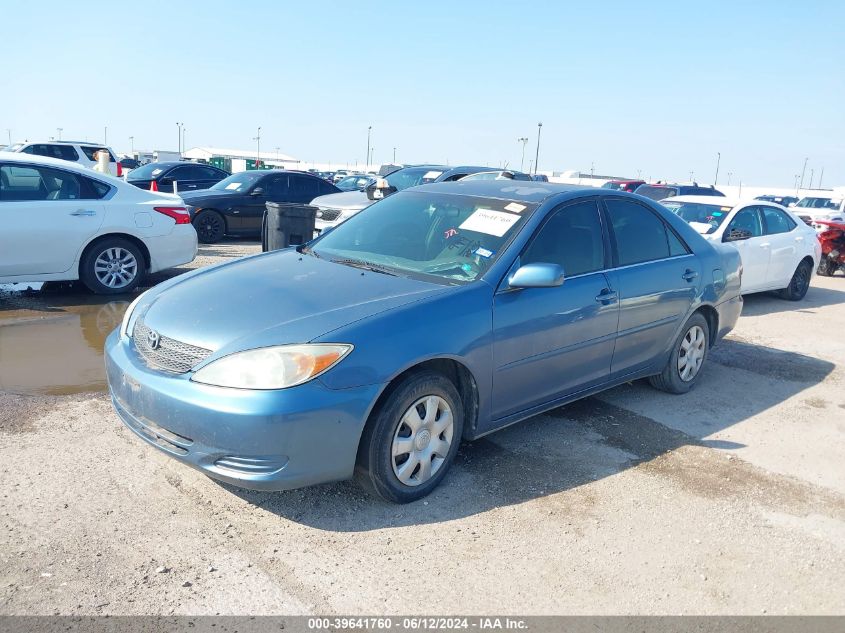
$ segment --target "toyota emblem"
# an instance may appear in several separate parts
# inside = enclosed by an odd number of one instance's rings
[[[159,348],[161,340],[160,333],[151,330],[147,335],[147,339],[150,349],[155,350]]]

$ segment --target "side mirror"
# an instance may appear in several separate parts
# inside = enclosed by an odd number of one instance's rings
[[[385,179],[379,178],[372,184],[366,187],[366,193],[369,200],[379,200],[392,194],[397,192],[396,187],[391,186]]]
[[[741,241],[746,240],[752,237],[752,232],[745,229],[738,229],[734,228],[724,235],[723,242],[730,242]]]
[[[255,187],[250,193],[250,195],[255,196],[259,196],[264,195],[264,189],[261,187]]]
[[[560,265],[547,263],[533,263],[523,265],[512,274],[508,281],[509,287],[514,288],[541,288],[561,286],[564,282],[564,270]]]

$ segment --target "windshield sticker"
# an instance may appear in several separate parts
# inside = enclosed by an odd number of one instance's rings
[[[723,207],[722,207],[719,209],[723,212],[727,212],[731,210],[731,207],[727,206]]]
[[[445,239],[449,239],[458,235],[458,230],[454,228],[450,228],[444,232],[444,237]]]
[[[511,202],[503,208],[507,211],[510,211],[516,213],[520,213],[526,208],[525,205],[520,204],[515,202]]]
[[[241,185],[243,183],[237,182],[231,182],[233,183],[229,183],[226,187],[227,190],[238,189]]]
[[[519,220],[520,216],[489,209],[477,209],[474,213],[465,220],[458,228],[470,231],[478,232],[501,237]]]
[[[719,217],[723,215],[723,213],[721,212],[713,212],[712,216],[709,217]]]
[[[475,254],[481,257],[488,258],[492,256],[493,252],[484,248],[479,247],[475,250],[474,254]]]
[[[443,172],[441,171],[429,171],[423,176],[423,180],[433,180],[439,177]]]

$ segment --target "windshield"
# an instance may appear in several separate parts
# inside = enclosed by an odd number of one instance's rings
[[[434,182],[438,177],[444,173],[445,170],[431,167],[416,167],[402,169],[392,173],[385,178],[390,186],[395,188],[399,191],[414,186]]]
[[[309,248],[316,255],[351,265],[371,265],[389,273],[436,280],[442,283],[457,283],[473,281],[486,271],[534,210],[537,205],[459,195],[409,191],[391,196],[368,207],[312,243]]]
[[[796,205],[797,207],[806,208],[824,208],[828,206],[831,201],[831,198],[809,197],[805,197],[800,200]]]
[[[243,172],[232,175],[222,180],[210,187],[211,190],[224,190],[244,193],[257,182],[261,178],[266,175],[266,172]]]
[[[635,190],[636,194],[644,196],[653,200],[658,201],[678,195],[678,189],[673,187],[642,185]]]
[[[602,187],[603,188],[614,190],[620,190],[624,188],[624,183],[610,181],[605,183]]]
[[[6,147],[3,151],[13,152],[17,152],[20,148],[22,148],[24,144],[22,143],[16,143]]]
[[[344,177],[343,179],[336,183],[336,186],[343,191],[363,190],[373,179],[371,176],[357,176],[356,175]]]
[[[711,226],[704,234],[710,234],[716,231],[722,224],[732,208],[728,206],[687,202],[666,201],[661,204],[688,223],[695,223]]]

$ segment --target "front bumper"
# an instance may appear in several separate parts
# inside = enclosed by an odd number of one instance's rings
[[[331,390],[318,379],[286,390],[245,390],[216,387],[190,382],[190,374],[171,374],[149,368],[138,355],[131,341],[121,337],[116,329],[107,339],[105,349],[106,373],[113,404],[122,421],[137,435],[174,458],[216,479],[245,488],[257,490],[284,490],[352,477],[360,435],[371,408],[381,390],[381,385],[372,385],[344,390]]]

